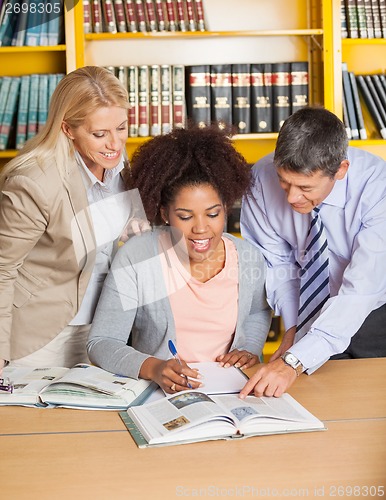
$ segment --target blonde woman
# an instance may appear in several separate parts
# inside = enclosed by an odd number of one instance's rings
[[[122,175],[125,170],[124,153],[128,130],[128,104],[127,93],[117,78],[106,69],[95,67],[84,67],[65,76],[58,85],[52,96],[46,125],[38,135],[29,141],[19,155],[5,166],[0,175],[1,198],[0,204],[0,373],[5,364],[20,366],[72,366],[76,363],[87,361],[86,341],[95,306],[112,256],[113,241],[122,229],[121,221],[133,209],[132,202],[125,191]]]

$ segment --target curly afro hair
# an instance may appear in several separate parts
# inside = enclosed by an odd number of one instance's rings
[[[129,181],[129,188],[138,188],[148,220],[153,224],[161,224],[160,207],[168,207],[181,188],[194,185],[209,184],[217,191],[226,208],[230,208],[249,188],[251,183],[251,169],[243,156],[236,151],[226,131],[221,130],[217,127],[177,129],[164,136],[156,136],[139,147],[134,154],[131,164],[131,171]]]

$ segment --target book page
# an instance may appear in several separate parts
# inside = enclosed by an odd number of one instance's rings
[[[178,434],[183,431],[206,423],[212,420],[228,422],[227,431],[230,435],[235,432],[233,419],[232,415],[218,406],[208,395],[198,391],[185,391],[164,399],[138,407],[130,408],[128,412],[149,442],[155,442],[154,439],[163,437],[169,434]],[[176,437],[175,439],[185,439]],[[199,430],[196,435],[199,436]]]
[[[55,390],[55,384],[60,383],[74,384],[91,389],[104,394],[117,396],[121,399],[129,403],[143,392],[152,382],[142,379],[138,380],[131,378],[108,372],[100,368],[86,364],[78,364],[67,372],[66,374],[45,390],[46,393]]]
[[[61,378],[69,369],[61,367],[42,368],[6,367],[3,371],[3,377],[8,378],[14,387],[13,393],[5,393],[0,391],[0,404],[29,404],[34,405],[38,403],[38,395],[43,389],[54,381]]]
[[[199,391],[209,395],[220,394],[226,394],[239,393],[246,383],[248,378],[241,370],[232,366],[225,368],[216,362],[200,362],[196,363],[189,363],[189,367],[193,369],[198,369],[202,378],[199,381],[204,385],[198,389]]]

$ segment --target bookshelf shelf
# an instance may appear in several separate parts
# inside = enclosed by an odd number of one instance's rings
[[[386,46],[386,39],[382,38],[374,39],[376,38],[370,39],[353,39],[345,38],[347,39],[342,39],[342,45],[343,47],[348,46],[356,46],[360,45],[367,46]]]
[[[0,159],[10,159],[16,156],[18,152],[17,150],[7,150],[5,151],[0,151]]]
[[[213,38],[246,37],[259,37],[282,36],[314,36],[323,34],[323,29],[294,29],[292,30],[279,30],[235,31],[213,31],[197,32],[156,32],[134,33],[90,33],[85,35],[85,40],[88,41],[108,40],[129,39],[139,39],[143,40],[156,39],[177,39],[200,38]]]
[[[12,53],[13,54],[37,53],[52,52],[66,52],[66,45],[62,44],[63,45],[49,46],[37,46],[31,47],[27,46],[15,47],[14,46],[10,47],[8,46],[4,47],[0,47],[0,54]]]

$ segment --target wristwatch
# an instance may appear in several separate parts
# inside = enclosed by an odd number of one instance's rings
[[[295,370],[295,371],[298,377],[304,370],[304,368],[301,362],[291,353],[287,351],[284,354],[281,358],[284,362],[286,364]]]

